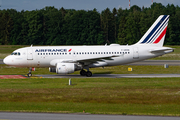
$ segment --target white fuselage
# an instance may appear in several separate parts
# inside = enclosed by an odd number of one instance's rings
[[[85,67],[86,66],[93,67],[110,66],[126,64],[151,58],[165,54],[165,52],[160,52],[155,54],[150,52],[150,49],[156,49],[156,47],[150,48],[151,47],[141,46],[133,46],[135,45],[130,46],[126,46],[122,45],[122,46],[115,44],[113,44],[109,46],[45,46],[27,47],[18,49],[13,52],[14,53],[19,53],[19,54],[7,56],[4,60],[5,63],[12,66],[23,67],[52,67],[51,61],[57,59],[61,61],[77,61],[84,62]]]

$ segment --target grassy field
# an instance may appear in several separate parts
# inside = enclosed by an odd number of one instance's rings
[[[73,85],[69,86],[68,83],[69,78],[53,78],[55,79],[39,78],[34,79],[32,78],[25,79],[0,79],[0,111],[32,112],[45,112],[68,113],[82,113],[84,109],[86,113],[97,114],[111,114],[134,115],[151,115],[174,116],[180,116],[180,78],[71,78]],[[130,66],[124,65],[122,66],[115,66],[111,67],[99,68],[90,69],[93,74],[163,74],[180,74],[180,66],[171,66],[166,69],[162,66]],[[0,75],[15,75],[19,74],[24,75],[28,73],[28,68],[16,68],[4,65],[0,65]],[[172,46],[175,50],[175,52],[164,56],[155,59],[162,60],[179,60],[180,46]],[[0,59],[4,58],[5,56],[9,54],[14,50],[23,46],[0,46]],[[47,68],[37,68],[33,73],[33,75],[40,74],[55,74],[49,72]],[[133,71],[128,73],[128,67],[132,67]],[[79,70],[78,72],[72,74],[79,74]]]
[[[90,71],[94,74],[180,74],[180,66],[169,66],[169,68],[164,68],[164,66],[137,66],[131,65],[133,66],[127,65],[123,65],[119,66],[115,66],[102,68],[91,68]],[[19,74],[22,75],[26,75],[28,73],[29,69],[27,68],[20,68],[12,67],[4,65],[0,65],[0,75],[10,75],[8,74],[15,75]],[[37,68],[35,69],[37,70],[32,72],[33,75],[40,74],[57,74],[55,73],[50,73],[48,68]],[[128,70],[128,66],[129,67],[133,68],[133,71],[129,72]],[[77,72],[71,73],[74,74],[79,74],[79,71],[75,71]]]
[[[75,113],[82,113],[84,109],[85,112],[93,114],[112,114],[135,115],[159,115],[176,116],[180,116],[180,82],[179,78],[144,78],[140,79],[134,78],[72,78],[72,86],[68,86],[68,78],[54,79],[39,78],[37,79],[0,79],[0,111],[8,111],[31,112],[40,112]]]

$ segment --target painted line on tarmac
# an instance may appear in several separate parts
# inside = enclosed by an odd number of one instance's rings
[[[0,79],[24,79],[27,78],[22,75],[0,75]]]

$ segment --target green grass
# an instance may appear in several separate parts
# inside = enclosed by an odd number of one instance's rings
[[[84,109],[87,113],[98,114],[112,114],[135,115],[159,115],[180,116],[180,82],[179,78],[144,78],[140,79],[134,78],[72,78],[72,86],[68,86],[68,78],[59,78],[53,79],[39,78],[37,79],[2,79],[0,82],[0,111],[10,111],[33,112],[49,112],[72,113],[81,113]]]
[[[101,68],[91,68],[90,71],[92,71],[93,74],[180,74],[180,66],[169,66],[169,68],[164,68],[163,64],[162,66],[142,66],[126,65],[123,65],[119,66],[105,67],[104,69],[100,67]],[[19,74],[22,75],[26,75],[28,73],[29,69],[27,68],[20,68],[12,67],[5,65],[0,65],[0,75],[10,75],[8,74],[15,75]],[[37,68],[35,69],[37,70],[32,72],[33,75],[40,74],[57,74],[55,73],[50,73],[48,68]],[[129,72],[128,69],[128,67],[132,67],[133,69],[133,71]],[[76,71],[76,72],[72,74],[79,74],[79,71]]]
[[[68,86],[68,78],[56,78],[56,79],[38,78],[34,79],[30,78],[25,79],[0,79],[0,111],[32,112],[46,112],[69,113],[82,113],[84,109],[87,113],[98,114],[111,114],[134,115],[152,115],[175,116],[180,116],[180,78],[72,78],[72,86]],[[166,69],[162,66],[130,66],[124,65],[122,66],[117,66],[101,68],[96,68],[90,69],[93,74],[173,74],[180,74],[180,66],[171,66]],[[27,68],[17,68],[4,65],[0,65],[0,75],[15,75],[20,74],[24,75],[27,74],[28,70]],[[160,60],[179,60],[180,46],[173,46],[171,47],[176,48],[174,53],[168,54],[162,57],[154,58]],[[0,59],[4,58],[5,56],[9,54],[14,50],[23,46],[0,46]],[[33,75],[40,74],[55,74],[49,72],[47,68],[37,68],[33,73]],[[133,72],[128,72],[128,66],[133,68]],[[72,74],[79,74],[79,71],[78,71]]]

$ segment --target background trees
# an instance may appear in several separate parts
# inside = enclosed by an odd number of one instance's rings
[[[30,44],[37,45],[96,45],[116,43],[123,44],[133,44],[137,42],[152,24],[156,20],[158,16],[162,14],[166,14],[170,15],[170,19],[167,31],[165,45],[180,45],[180,7],[178,6],[170,5],[164,6],[160,3],[155,3],[149,8],[141,8],[137,6],[133,6],[128,10],[126,9],[124,10],[120,8],[118,9],[115,8],[111,11],[108,7],[100,13],[95,9],[87,11],[83,10],[79,10],[67,9],[62,8],[58,9],[53,7],[46,7],[42,9],[38,10],[28,11],[22,11],[20,12],[13,9],[4,10],[0,10],[0,44],[3,45],[32,45]]]

